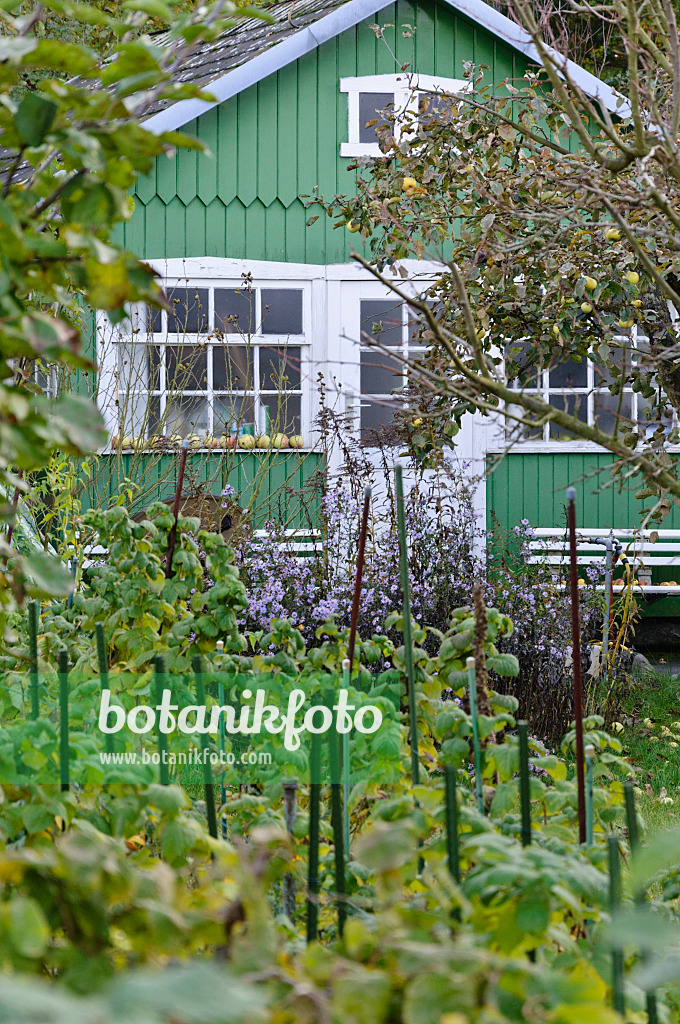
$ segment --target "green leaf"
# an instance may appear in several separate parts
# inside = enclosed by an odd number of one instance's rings
[[[497,787],[491,805],[491,812],[492,816],[497,816],[505,814],[512,810],[517,799],[518,791],[518,786],[515,780],[510,782],[500,783]]]
[[[28,92],[22,100],[15,116],[15,124],[18,134],[28,146],[40,146],[49,132],[54,122],[58,108],[56,104],[36,92]]]
[[[508,653],[502,653],[487,658],[487,668],[492,671],[501,676],[517,676],[519,673],[519,663],[515,655]]]
[[[35,958],[40,957],[46,949],[50,934],[49,927],[39,904],[34,900],[25,896],[17,895],[12,898],[8,905],[8,937],[11,944],[17,952],[26,957]]]
[[[550,911],[547,901],[536,897],[531,897],[522,900],[517,908],[516,923],[519,930],[532,935],[539,935],[545,932],[550,920]]]
[[[442,745],[440,754],[442,762],[447,766],[460,767],[465,759],[470,757],[470,749],[468,741],[460,737],[455,737],[445,741]]]
[[[169,5],[160,0],[128,0],[122,5],[126,10],[141,11],[153,17],[157,17],[165,21],[170,22],[175,18]]]
[[[44,552],[35,552],[24,557],[24,564],[25,570],[37,589],[41,593],[56,597],[69,594],[73,587],[73,580],[72,575],[61,563],[58,559]]]
[[[177,820],[170,820],[163,830],[161,841],[161,849],[163,857],[171,863],[183,857],[190,852],[194,845],[196,839],[196,835],[193,829]]]

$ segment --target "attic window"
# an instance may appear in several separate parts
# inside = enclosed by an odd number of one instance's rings
[[[392,75],[379,75],[340,79],[340,91],[348,95],[348,142],[341,142],[340,155],[346,157],[377,156],[381,155],[376,133],[379,125],[386,123],[381,111],[394,112],[395,120],[393,129],[397,139],[402,132],[413,129],[417,121],[421,97],[428,96],[428,117],[443,105],[443,97],[460,93],[471,88],[468,80],[451,79],[428,75],[399,73]]]

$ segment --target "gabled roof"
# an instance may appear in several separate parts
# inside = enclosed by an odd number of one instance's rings
[[[144,126],[156,133],[180,128],[195,118],[289,64],[389,5],[393,0],[287,0],[263,8],[273,21],[254,18],[240,21],[213,43],[205,45],[190,57],[175,77],[178,82],[195,82],[215,97],[213,101],[181,100],[150,114]],[[538,53],[528,33],[514,22],[481,0],[439,0],[540,65]],[[558,65],[589,97],[619,116],[627,116],[627,105],[613,89],[580,66],[551,50]]]

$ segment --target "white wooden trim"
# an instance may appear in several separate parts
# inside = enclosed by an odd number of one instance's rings
[[[209,110],[269,76],[391,4],[392,0],[350,0],[311,25],[307,26],[243,64],[210,82],[206,92],[214,98],[209,100],[191,99],[177,101],[143,122],[146,128],[156,134],[177,129]],[[529,34],[520,26],[481,0],[441,0],[453,10],[465,15],[475,24],[522,53],[530,60],[541,63],[537,50]],[[547,46],[548,52],[563,76],[567,76],[591,98],[622,118],[631,115],[630,105],[625,97],[577,64]]]
[[[388,155],[382,152],[378,143],[341,142],[340,147],[340,156],[352,158],[367,157],[379,157]]]

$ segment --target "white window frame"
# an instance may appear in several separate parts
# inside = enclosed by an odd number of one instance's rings
[[[303,334],[287,336],[253,334],[247,342],[237,332],[227,337],[235,345],[251,344],[252,348],[289,346],[301,349],[300,386],[290,392],[300,397],[301,432],[305,442],[303,450],[313,449],[313,403],[316,392],[315,372],[319,354],[313,351],[312,345],[326,310],[322,292],[324,284],[319,272],[324,269],[301,265],[213,258],[194,259],[147,260],[158,274],[167,290],[208,289],[209,324],[213,323],[214,306],[213,290],[223,288],[240,288],[244,274],[252,275],[251,287],[257,291],[256,318],[260,304],[259,291],[278,288],[302,291]],[[142,325],[146,307],[135,307],[129,320],[114,328],[104,313],[97,316],[97,328],[100,369],[98,384],[98,403],[111,436],[120,433],[118,398],[119,390],[118,345],[145,342],[167,345],[191,344],[198,335],[167,333],[167,313],[162,313],[162,331],[157,334],[147,334]],[[258,355],[256,351],[252,365],[253,387],[246,394],[253,396],[257,416],[260,393],[266,397],[265,389],[260,388]],[[208,359],[208,386],[202,393],[210,404],[212,398],[212,361]],[[255,421],[255,433],[264,433],[264,406],[259,411],[262,422]],[[209,408],[209,434],[215,430],[212,406]],[[161,404],[161,412],[168,397],[166,393]],[[161,374],[161,385],[164,381],[164,370]],[[187,398],[193,394],[187,389]]]
[[[508,440],[512,440],[513,451],[529,453],[542,453],[590,451],[605,451],[602,447],[594,442],[570,438],[557,438],[550,436],[550,423],[543,424],[542,437],[521,439],[512,437],[512,420],[509,427],[500,431],[492,451],[506,450]],[[610,393],[605,383],[598,385],[595,379],[595,363],[588,357],[585,361],[587,373],[586,385],[577,387],[564,387],[550,386],[550,369],[543,368],[537,371],[538,381],[535,387],[524,386],[521,390],[529,394],[537,393],[548,403],[551,396],[584,396],[586,400],[586,423],[591,426],[595,425],[595,400],[598,393]],[[643,423],[642,412],[643,396],[632,389],[632,383],[627,383],[623,389],[624,394],[630,401],[630,420],[639,425]],[[637,325],[633,325],[630,335],[615,335],[612,340],[626,346],[628,352],[634,355],[638,343],[648,340],[642,335],[638,336]],[[672,428],[677,427],[677,414],[673,413]],[[679,445],[668,446],[669,451],[678,450]],[[553,371],[560,366],[553,366]],[[620,396],[612,396],[615,400]]]
[[[465,79],[454,79],[437,76],[403,72],[396,74],[389,74],[344,78],[340,79],[340,92],[348,95],[348,141],[340,143],[340,157],[374,157],[383,155],[378,143],[360,142],[360,94],[365,93],[378,93],[391,94],[394,98],[394,110],[397,115],[410,115],[407,122],[400,126],[398,117],[393,128],[398,142],[402,134],[411,133],[417,121],[419,98],[422,93],[437,93],[447,95],[455,95],[472,90],[472,83]]]

